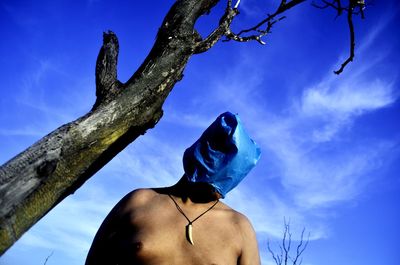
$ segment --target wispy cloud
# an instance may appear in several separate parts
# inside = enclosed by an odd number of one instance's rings
[[[18,112],[13,114],[13,120],[25,120],[27,115],[30,115],[30,120],[23,128],[19,127],[15,128],[15,122],[7,122],[11,114],[1,116],[2,127],[0,130],[0,135],[9,136],[32,136],[36,138],[43,136],[61,125],[74,120],[89,110],[94,99],[94,87],[90,87],[93,82],[85,78],[81,78],[68,76],[64,72],[60,62],[55,59],[47,59],[45,60],[33,59],[35,67],[22,74],[20,79],[15,84],[15,93],[12,99],[13,103],[18,106]],[[80,88],[68,90],[68,95],[59,96],[54,94],[52,87],[48,84],[53,84],[48,80],[55,77],[59,79],[60,86],[66,86],[67,83]],[[80,80],[76,81],[75,78]]]
[[[130,187],[151,187],[166,186],[174,184],[183,175],[182,156],[184,150],[184,146],[178,146],[165,142],[165,139],[159,139],[150,131],[146,136],[136,140],[134,144],[115,158],[107,168],[107,171],[124,183]]]
[[[316,130],[312,132],[313,139],[318,142],[330,141],[339,132],[346,126],[351,125],[356,118],[369,112],[388,107],[397,100],[397,96],[394,92],[394,82],[383,80],[376,76],[374,80],[365,78],[367,69],[364,69],[364,71],[356,75],[346,76],[342,79],[334,79],[330,76],[323,81],[315,85],[305,89],[300,100],[296,110],[297,118],[305,122],[309,121],[318,122],[323,126],[315,126]]]
[[[359,194],[371,179],[370,173],[381,166],[383,161],[390,153],[395,143],[388,141],[376,139],[367,139],[363,141],[356,139],[347,140],[342,138],[343,134],[351,136],[351,125],[360,117],[370,112],[375,111],[388,107],[395,102],[397,98],[393,91],[393,84],[379,79],[372,82],[360,77],[355,78],[351,76],[339,81],[334,80],[325,81],[306,89],[288,117],[278,117],[266,127],[261,130],[264,135],[260,135],[268,146],[283,164],[285,169],[282,176],[282,183],[293,195],[296,204],[306,208],[325,207],[329,204],[352,199]],[[272,141],[272,145],[267,143]]]
[[[391,84],[378,79],[373,81],[368,81],[368,83],[359,83],[358,80],[350,80],[354,83],[350,84],[347,79],[338,86],[333,88],[331,83],[322,83],[317,85],[317,87],[310,88],[305,90],[301,103],[302,110],[304,114],[312,116],[329,115],[344,116],[353,115],[361,115],[364,111],[375,110],[387,106],[394,102],[395,99],[392,92],[392,84]]]
[[[56,121],[64,123],[77,118],[76,115],[90,109],[90,103],[94,101],[95,87],[90,87],[91,83],[86,77],[74,76],[70,76],[64,72],[62,64],[62,59],[50,58],[44,60],[32,58],[35,65],[34,69],[22,76],[21,81],[17,85],[19,91],[15,100],[17,104],[21,105],[25,108],[42,112],[49,121]],[[52,78],[58,78],[59,86],[63,87],[68,85],[78,87],[75,89],[68,87],[68,94],[63,93],[60,97],[52,91],[53,82],[48,81]]]

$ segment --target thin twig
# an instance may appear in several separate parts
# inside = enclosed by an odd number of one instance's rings
[[[54,253],[54,252],[53,250],[50,254],[50,255],[47,256],[45,260],[44,265],[46,265],[49,259]]]
[[[269,239],[267,245],[268,249],[276,265],[289,265],[288,262],[291,261],[291,265],[301,265],[302,261],[302,256],[304,252],[308,245],[309,241],[310,233],[306,241],[304,238],[305,228],[303,228],[301,235],[299,244],[297,245],[295,253],[293,253],[294,258],[292,258],[291,250],[292,240],[292,234],[290,231],[290,221],[288,222],[284,218],[284,226],[283,237],[280,245],[279,245],[280,254],[276,254],[271,248]]]
[[[349,55],[347,59],[342,63],[340,68],[337,70],[333,72],[338,75],[343,72],[344,69],[348,64],[349,63],[353,61],[355,54],[354,49],[355,51],[355,37],[353,20],[353,10],[354,8],[352,3],[350,3],[350,5],[347,11],[347,21],[349,29],[350,39],[350,44]]]
[[[270,242],[268,239],[267,246],[267,247],[274,260],[277,265],[278,265],[282,264],[278,261],[279,257],[277,258],[275,254],[272,250],[270,246]]]
[[[238,9],[235,7],[239,4],[240,0],[236,3],[234,8],[232,8],[232,0],[228,0],[227,2],[227,6],[223,15],[220,19],[218,27],[204,39],[205,40],[201,39],[197,42],[194,50],[194,54],[197,54],[202,53],[206,51],[212,47],[222,36],[227,34],[230,30],[230,25],[235,16],[239,13]]]
[[[225,41],[232,40],[240,42],[246,42],[255,40],[256,41],[263,45],[266,44],[261,38],[270,33],[273,25],[278,22],[285,18],[284,16],[278,16],[291,8],[305,1],[306,0],[294,0],[287,2],[286,0],[282,0],[279,6],[273,14],[270,14],[264,19],[255,25],[249,28],[239,31],[239,33],[235,33],[231,30],[227,31],[225,35],[226,37]],[[247,33],[257,33],[255,34],[244,35]],[[264,29],[260,28],[265,25]]]
[[[347,22],[350,36],[350,40],[349,55],[344,62],[343,62],[338,70],[333,72],[338,75],[343,72],[344,68],[351,62],[352,62],[355,56],[355,33],[353,21],[353,17],[356,15],[360,15],[363,20],[365,17],[364,10],[366,5],[364,0],[349,0],[349,4],[345,7],[340,0],[332,0],[334,1],[321,0],[322,4],[318,4],[312,1],[312,5],[317,8],[322,9],[329,8],[333,8],[336,12],[336,17],[342,16],[343,12],[347,12]]]

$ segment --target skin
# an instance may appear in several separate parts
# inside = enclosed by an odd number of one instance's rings
[[[193,237],[194,245],[190,244],[186,237],[185,228],[188,222],[179,211],[169,195],[171,195],[191,221],[211,207],[220,196],[207,184],[200,183],[196,184],[188,183],[183,177],[176,185],[167,188],[149,189],[139,189],[131,192],[122,199],[107,216],[96,235],[86,261],[86,265],[112,264],[155,265],[260,265],[260,260],[255,233],[248,219],[243,215],[221,202],[193,223]]]

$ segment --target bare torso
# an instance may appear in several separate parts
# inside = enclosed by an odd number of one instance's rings
[[[242,215],[221,202],[193,223],[193,236],[194,246],[186,238],[185,228],[188,223],[186,219],[178,210],[171,198],[167,195],[151,189],[143,189],[135,191],[128,195],[116,206],[103,223],[96,236],[86,262],[87,265],[97,264],[174,265],[227,265],[244,264],[255,265],[259,264],[258,250],[253,231],[247,219]],[[184,201],[179,197],[173,197],[189,219],[194,219],[212,206],[213,202],[194,203],[189,200]]]

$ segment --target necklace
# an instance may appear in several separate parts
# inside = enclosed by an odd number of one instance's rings
[[[172,200],[176,206],[176,207],[181,214],[185,217],[188,222],[188,226],[187,224],[185,228],[186,230],[186,237],[189,242],[193,245],[194,245],[194,243],[192,233],[192,227],[193,223],[209,211],[220,201],[218,200],[209,208],[194,219],[192,220],[189,219],[181,208],[175,200],[169,193],[168,195]]]

